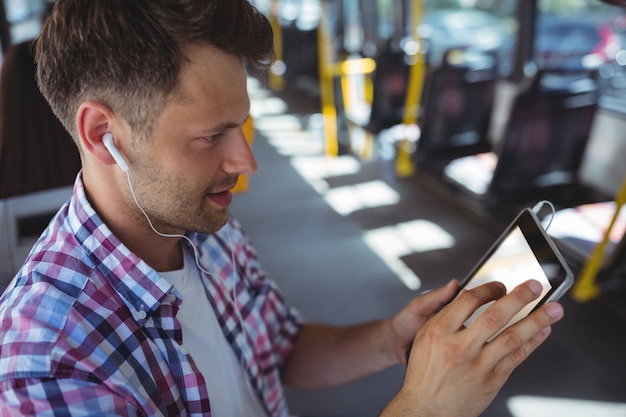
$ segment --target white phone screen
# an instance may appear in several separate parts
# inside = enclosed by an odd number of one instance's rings
[[[492,336],[490,340],[507,328],[528,315],[553,287],[519,227],[515,226],[492,255],[476,272],[473,277],[469,280],[464,288],[468,290],[492,281],[498,281],[505,285],[507,293],[511,292],[515,287],[530,279],[538,280],[543,285],[543,291],[540,297],[526,306],[516,315],[498,332]],[[494,302],[481,306],[464,324],[469,327],[485,309]]]

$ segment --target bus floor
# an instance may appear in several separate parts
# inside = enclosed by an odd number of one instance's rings
[[[391,161],[380,158],[371,162],[361,162],[352,157],[326,158],[321,151],[322,144],[318,120],[298,107],[302,103],[285,101],[259,86],[252,79],[250,90],[253,117],[257,131],[253,146],[259,165],[258,172],[249,177],[249,190],[235,197],[231,211],[248,232],[266,271],[278,284],[287,299],[307,320],[338,324],[349,324],[392,316],[410,300],[422,292],[442,285],[452,278],[462,278],[497,237],[503,226],[478,217],[416,181],[396,177]],[[626,317],[616,313],[602,297],[586,303],[577,303],[567,295],[562,300],[567,316],[553,327],[552,335],[532,356],[516,369],[494,401],[482,415],[488,417],[595,416],[600,417],[624,416],[626,410]],[[405,368],[399,366],[339,387],[313,390],[286,387],[291,414],[304,417],[377,417],[402,384]]]

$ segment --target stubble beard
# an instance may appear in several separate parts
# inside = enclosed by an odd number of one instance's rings
[[[195,232],[203,234],[209,234],[214,233],[223,227],[228,221],[230,213],[229,209],[216,207],[209,201],[209,194],[216,191],[220,191],[230,187],[237,182],[237,176],[227,176],[217,183],[210,186],[201,193],[192,190],[180,181],[173,180],[171,176],[155,172],[151,172],[142,174],[135,171],[134,180],[131,176],[134,191],[139,203],[148,216],[155,229],[161,234],[178,234],[188,232]],[[147,224],[145,216],[138,210],[138,220]]]

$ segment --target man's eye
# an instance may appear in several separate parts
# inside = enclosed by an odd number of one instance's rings
[[[213,143],[220,139],[220,138],[224,136],[224,133],[218,133],[218,134],[210,136],[205,137],[205,138],[208,142]]]

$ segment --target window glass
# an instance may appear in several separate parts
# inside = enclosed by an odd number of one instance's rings
[[[432,62],[437,63],[448,50],[462,48],[470,48],[482,51],[510,51],[514,45],[518,26],[515,17],[516,2],[504,0],[498,1],[462,0],[431,0],[424,2],[424,12],[421,24],[418,29],[420,37],[424,40],[428,58]]]
[[[38,33],[41,27],[41,23],[42,15],[47,4],[46,0],[4,0],[7,20],[10,29],[11,43],[18,43],[35,37]]]

